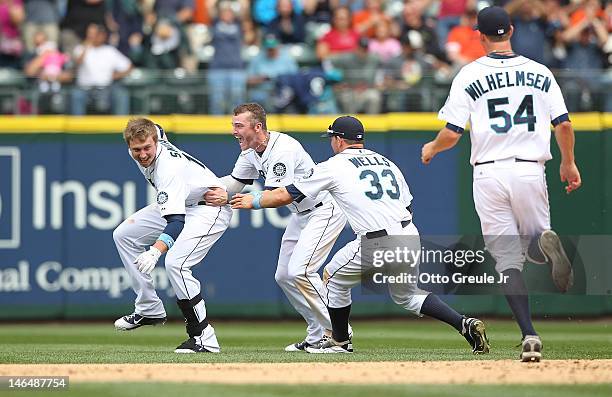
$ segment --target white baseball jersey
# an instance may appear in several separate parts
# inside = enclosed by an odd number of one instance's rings
[[[396,165],[385,157],[371,150],[349,148],[327,160],[317,165],[302,178],[294,182],[294,186],[307,197],[311,198],[315,197],[322,191],[328,191],[346,215],[349,223],[355,232],[360,235],[370,231],[381,230],[399,223],[404,220],[411,220],[411,215],[407,208],[411,203],[412,195],[401,171]]]
[[[115,229],[113,236],[120,257],[130,277],[133,289],[136,294],[135,312],[146,317],[166,317],[166,312],[163,303],[156,293],[152,275],[140,273],[133,261],[154,243],[167,226],[165,215],[185,215],[184,227],[165,256],[164,263],[165,269],[153,270],[165,272],[178,301],[188,302],[201,294],[201,285],[190,270],[194,266],[200,264],[212,246],[223,234],[229,226],[233,210],[227,205],[220,208],[197,204],[203,200],[204,193],[211,187],[224,187],[214,174],[198,160],[177,148],[166,140],[158,139],[156,158],[150,167],[144,168],[136,161],[139,168],[145,177],[157,190],[157,203],[148,205],[130,216]],[[219,347],[215,334],[211,327],[206,327],[197,341],[212,351],[218,351]],[[207,318],[205,302],[201,300],[192,307],[198,321],[202,322]],[[164,136],[158,130],[158,137]]]
[[[448,99],[438,115],[439,118],[455,126],[462,128],[470,121],[471,155],[470,161],[473,166],[477,162],[507,159],[512,157],[527,160],[545,161],[552,158],[550,151],[550,122],[567,113],[561,90],[550,70],[545,66],[522,56],[507,58],[484,56],[463,67],[453,81]]]
[[[265,180],[264,185],[271,187],[282,187],[292,184],[294,180],[301,177],[316,165],[314,161],[297,140],[285,134],[274,131],[270,131],[269,143],[261,156],[252,149],[245,150],[238,157],[231,175],[238,179],[257,179],[261,176]],[[293,213],[297,213],[312,209],[320,202],[326,202],[330,200],[328,193],[322,193],[311,198],[306,198],[298,202],[293,202],[286,207]]]
[[[134,160],[145,177],[157,191],[157,202],[162,216],[186,213],[186,207],[192,206],[203,200],[203,196],[210,187],[224,187],[212,171],[206,167],[197,159],[182,151],[166,140],[158,140],[158,145],[156,158],[152,165],[146,168],[141,166],[138,162]]]

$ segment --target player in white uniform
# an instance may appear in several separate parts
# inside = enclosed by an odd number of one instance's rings
[[[214,329],[207,321],[205,302],[201,295],[200,283],[192,274],[191,268],[201,262],[211,247],[222,235],[229,225],[232,213],[230,206],[212,207],[204,205],[201,197],[210,189],[225,190],[224,186],[211,171],[195,158],[177,148],[166,140],[161,128],[148,119],[131,119],[123,133],[131,155],[147,180],[157,191],[157,203],[146,206],[128,218],[115,229],[113,236],[121,259],[130,276],[136,296],[134,313],[120,318],[114,323],[117,330],[132,330],[144,325],[153,325],[165,322],[166,313],[162,302],[156,293],[151,273],[161,255],[165,252],[165,269],[177,298],[177,303],[185,318],[188,339],[176,348],[176,353],[216,352],[220,350]]]
[[[290,185],[269,191],[235,195],[231,201],[232,208],[251,208],[276,207],[289,204],[302,198],[315,198],[322,192],[329,192],[345,214],[357,237],[338,251],[324,269],[325,297],[333,329],[332,338],[324,338],[318,345],[306,348],[309,353],[348,353],[353,351],[348,325],[351,303],[351,288],[360,283],[362,271],[362,252],[362,237],[383,248],[389,242],[387,235],[407,236],[413,250],[420,250],[419,232],[412,222],[412,215],[409,209],[412,197],[402,173],[395,164],[385,157],[373,151],[365,149],[363,143],[365,131],[360,121],[350,116],[342,116],[335,120],[325,136],[331,137],[331,147],[336,155],[326,161],[315,166],[301,179],[297,179]],[[487,353],[489,348],[484,325],[479,319],[463,317],[434,295],[419,289],[415,283],[388,284],[390,294],[394,302],[415,315],[427,315],[448,323],[462,333],[471,345],[474,353]],[[413,271],[418,272],[418,266],[414,266]]]
[[[346,217],[328,193],[322,193],[312,198],[308,198],[286,205],[292,214],[282,238],[275,279],[293,306],[307,322],[307,336],[303,341],[287,345],[285,351],[300,351],[319,342],[325,333],[331,334],[331,324],[323,297],[323,287],[318,271],[331,251],[334,243],[346,224]],[[240,145],[241,152],[230,175],[221,178],[228,188],[228,192],[238,192],[262,175],[266,189],[288,185],[316,165],[298,141],[286,134],[267,130],[265,110],[257,103],[237,105],[232,119],[233,133]],[[208,192],[204,200],[213,205],[226,204],[228,200],[228,193]]]
[[[526,256],[531,262],[552,264],[552,277],[557,287],[564,292],[571,288],[573,277],[571,266],[558,237],[551,229],[544,162],[552,158],[550,151],[550,122],[554,127],[555,136],[562,156],[560,171],[561,181],[569,183],[565,190],[569,193],[581,186],[580,175],[574,160],[574,134],[560,88],[550,70],[544,66],[522,56],[514,54],[509,41],[513,31],[508,14],[501,7],[487,7],[478,14],[478,26],[481,43],[488,54],[462,68],[453,81],[447,101],[439,113],[439,118],[447,122],[434,141],[427,143],[422,150],[422,161],[427,165],[437,153],[451,148],[457,143],[467,122],[470,121],[471,155],[470,161],[473,167],[473,196],[486,246],[496,261],[496,270],[509,278],[503,289],[507,300],[522,331],[523,345],[521,356],[523,361],[539,361],[541,356],[541,340],[532,326],[526,287],[521,273]]]

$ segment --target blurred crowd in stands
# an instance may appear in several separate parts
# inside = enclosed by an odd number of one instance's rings
[[[179,102],[190,103],[199,92],[206,100],[184,108],[194,113],[227,114],[237,104],[248,100],[260,102],[271,112],[314,113],[376,113],[396,111],[436,111],[447,94],[449,82],[461,66],[485,55],[474,27],[478,10],[489,5],[504,6],[511,14],[515,30],[512,40],[514,51],[544,64],[555,70],[571,111],[598,109],[612,112],[610,63],[612,59],[612,1],[591,0],[152,0],[0,0],[0,81],[0,90],[14,82],[13,70],[27,77],[27,87],[35,95],[20,97],[20,112],[53,112],[53,101],[64,101],[62,110],[69,114],[104,113],[123,114],[161,110],[146,106],[135,109],[136,100],[151,101],[149,94],[175,94]],[[51,101],[46,108],[39,104],[42,97]],[[181,80],[183,84],[171,85],[170,80]],[[437,86],[441,95],[431,96]]]

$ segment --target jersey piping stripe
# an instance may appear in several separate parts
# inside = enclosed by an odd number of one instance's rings
[[[516,64],[506,65],[492,65],[476,60],[475,62],[479,64],[487,67],[496,68],[506,68],[520,66],[524,65],[530,62],[532,60],[527,59],[525,62]]]
[[[335,207],[332,201],[332,210],[325,227],[319,239],[316,244],[305,268],[304,272],[304,276],[315,291],[317,295],[323,304],[325,304],[323,297],[319,293],[319,292],[314,285],[310,280],[308,276],[308,268],[311,263],[313,257],[316,252],[319,245],[324,236],[331,220],[333,218]],[[318,278],[318,272],[317,275]]]
[[[182,152],[185,157],[190,161],[194,162],[206,170],[207,169],[205,165],[197,159],[185,152]]]
[[[185,287],[185,291],[187,296],[187,299],[191,299],[188,290],[183,274],[183,267],[185,263],[198,246],[204,237],[208,236],[210,232],[216,223],[217,219],[218,219],[222,209],[222,207],[219,207],[219,211],[216,217],[207,233],[200,238],[190,253],[189,253],[181,264],[180,268],[181,278]]]
[[[361,241],[360,243],[357,250],[351,259],[348,261],[343,265],[336,270],[328,279],[326,284],[328,284],[329,284],[329,282],[333,277],[336,273],[344,267],[348,265],[351,261],[353,261],[356,256],[359,252],[361,248]],[[329,306],[329,290],[326,285],[327,293],[327,301],[326,306]]]

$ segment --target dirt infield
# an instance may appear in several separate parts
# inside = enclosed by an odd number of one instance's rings
[[[527,364],[509,360],[491,361],[382,362],[318,363],[259,363],[199,364],[84,364],[0,365],[0,375],[25,376],[69,376],[72,382],[114,382],[137,381],[220,383],[227,384],[300,384],[317,383],[364,384],[516,384],[524,383],[569,384],[612,383],[612,359],[602,360],[552,360]]]

